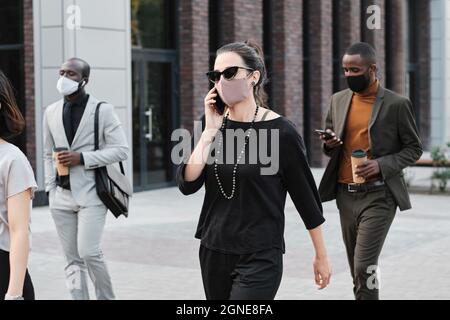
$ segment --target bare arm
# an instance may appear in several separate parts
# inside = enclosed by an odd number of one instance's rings
[[[321,226],[316,227],[316,228],[309,230],[310,235],[315,251],[315,256],[313,264],[315,279],[316,284],[319,286],[319,289],[323,289],[329,284],[332,272],[330,263],[329,263],[326,249],[322,233]]]
[[[8,198],[7,204],[8,210],[8,217],[11,241],[10,250],[10,277],[8,290],[7,294],[11,296],[22,296],[25,276],[28,262],[29,249],[29,222],[31,202],[31,191],[30,189]]]
[[[185,173],[185,181],[194,181],[201,175],[206,164],[208,154],[210,150],[212,140],[217,132],[217,130],[211,129],[203,132],[199,141],[193,152],[190,157],[186,166]]]
[[[208,158],[207,156],[210,150],[212,140],[222,124],[223,119],[223,115],[219,115],[216,111],[214,105],[216,101],[217,94],[215,88],[212,88],[208,93],[204,100],[205,108],[205,128],[198,143],[190,157],[186,166],[184,179],[187,181],[194,181],[199,178],[206,164]]]

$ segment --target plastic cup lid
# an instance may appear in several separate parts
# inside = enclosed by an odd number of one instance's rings
[[[364,150],[360,149],[356,150],[355,149],[352,153],[352,157],[357,158],[363,158],[367,156],[367,154]]]

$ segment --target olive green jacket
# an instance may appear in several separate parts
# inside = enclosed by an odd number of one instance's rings
[[[378,161],[383,179],[393,195],[401,211],[411,209],[411,204],[406,184],[403,177],[403,169],[414,164],[421,156],[423,151],[415,121],[414,112],[411,102],[406,98],[380,86],[373,109],[369,125],[369,141],[372,157]],[[349,88],[332,95],[331,104],[325,122],[325,128],[332,129],[341,140],[345,139],[345,125],[348,112],[352,101],[353,93]],[[323,146],[324,153],[331,158],[326,169],[319,187],[319,191],[323,202],[330,201],[336,198],[338,174],[342,147],[338,147],[330,151]]]

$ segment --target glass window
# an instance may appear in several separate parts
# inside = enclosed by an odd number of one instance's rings
[[[25,115],[24,100],[24,96],[23,43],[23,1],[19,0],[0,0],[0,68],[12,84],[17,102],[23,114]],[[25,151],[25,132],[19,136],[10,140],[15,144]]]
[[[134,48],[150,48],[171,49],[175,49],[175,0],[131,0],[131,18],[132,44]]]
[[[0,45],[6,45],[17,44],[22,43],[23,39],[22,32],[22,27],[23,23],[22,18],[22,1],[14,0],[0,0]]]

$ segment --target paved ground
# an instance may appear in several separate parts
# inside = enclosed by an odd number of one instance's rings
[[[103,248],[113,280],[117,297],[121,299],[204,299],[198,260],[198,240],[193,238],[204,192],[187,197],[183,196],[176,187],[135,194],[129,219],[115,220],[110,214],[103,241]],[[445,196],[412,194],[414,209],[405,213],[398,213],[385,244],[380,263],[381,273],[381,299],[450,299],[450,196]],[[311,241],[292,203],[289,199],[286,208],[286,241],[287,251],[284,262],[284,276],[276,299],[352,299],[352,286],[340,232],[339,222],[335,203],[325,203],[325,214],[327,221],[323,228],[334,272],[331,285],[325,291],[318,291],[313,282],[311,262],[313,254]],[[38,299],[69,299],[63,274],[64,262],[59,242],[49,211],[46,207],[33,210],[33,250],[30,260],[30,271],[33,278]]]

